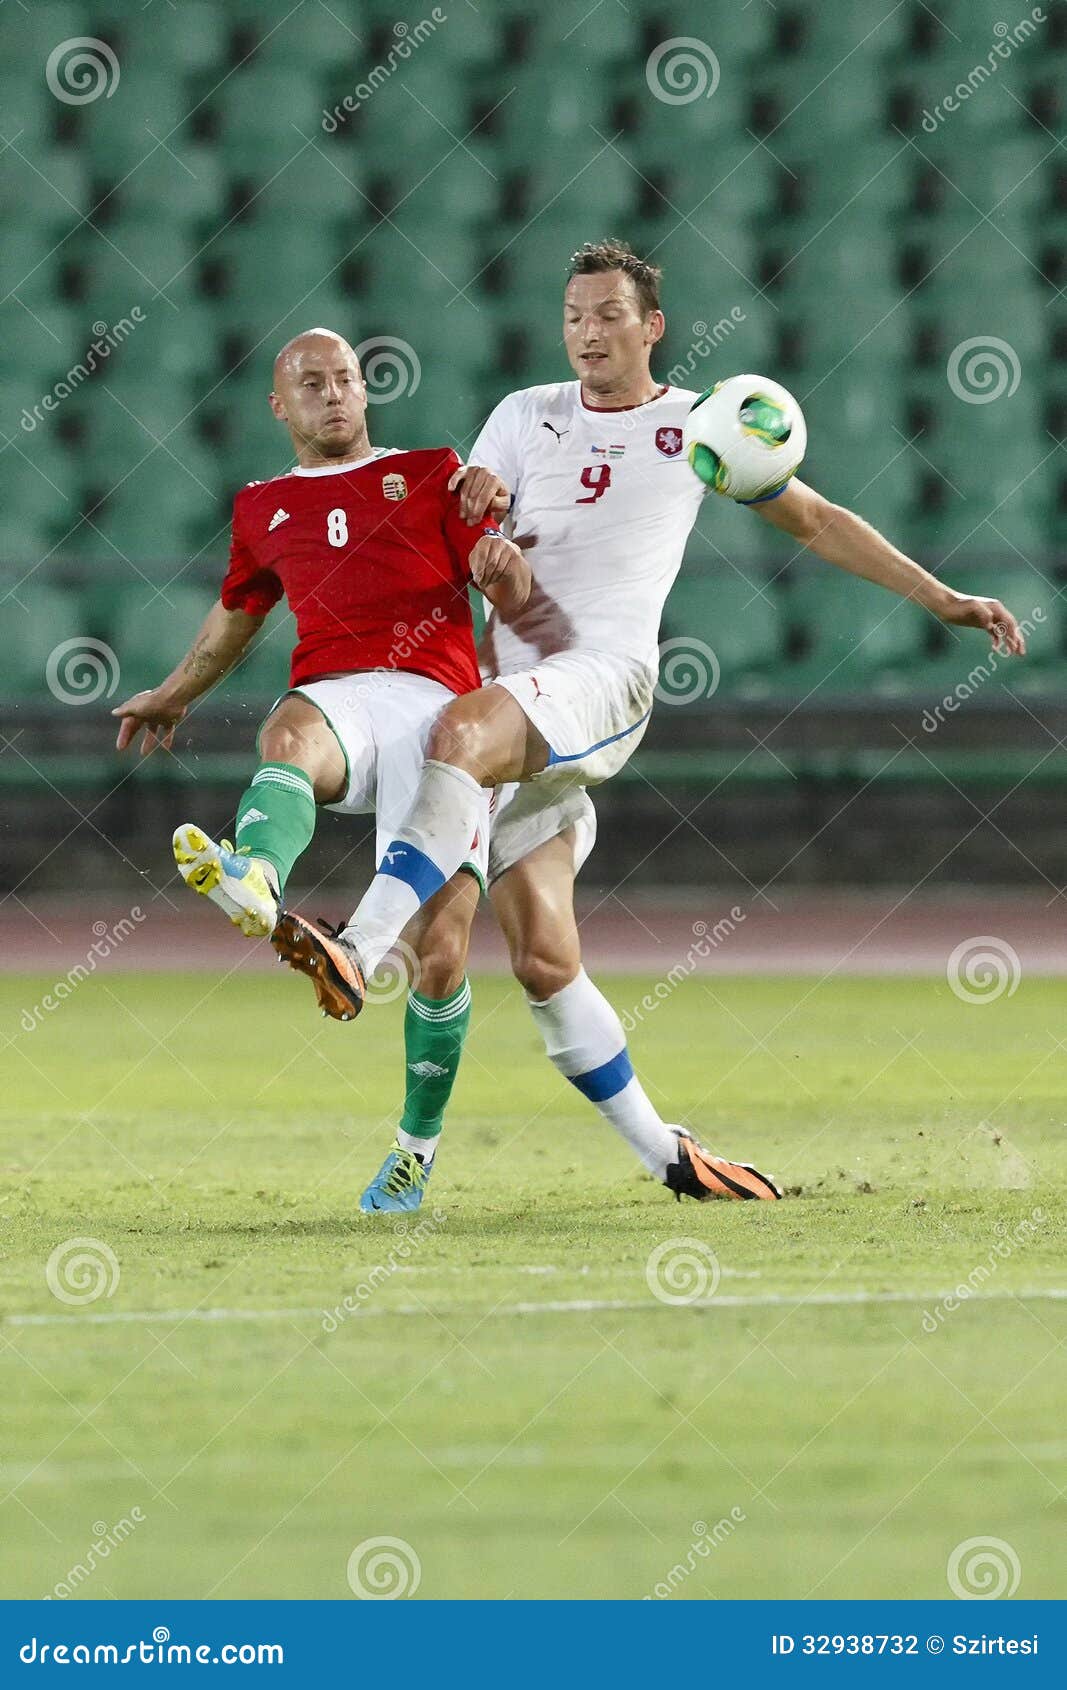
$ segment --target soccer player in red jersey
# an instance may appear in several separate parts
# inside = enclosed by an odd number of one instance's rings
[[[200,826],[186,822],[174,834],[174,855],[183,878],[250,937],[275,933],[287,877],[313,836],[317,806],[377,816],[377,862],[394,837],[418,786],[429,727],[445,702],[480,685],[468,591],[471,582],[499,609],[519,609],[530,590],[530,572],[520,550],[501,535],[490,515],[467,525],[448,483],[460,460],[450,447],[410,451],[370,446],[366,422],[366,391],[354,349],[334,332],[318,328],[296,337],[277,354],[270,404],[291,435],[297,463],[287,474],[243,488],[234,501],[230,563],[220,594],[186,656],[161,684],[118,705],[120,752],[144,732],[140,754],[170,744],[190,705],[233,666],[280,597],[286,596],[298,623],[289,690],[270,712],[259,734],[259,765],[238,804],[235,844],[218,843]],[[416,973],[406,1021],[407,1100],[400,1133],[377,1185],[388,1195],[390,1179],[420,1198],[469,1022],[470,991],[465,972],[469,928],[485,876],[489,829],[488,791],[462,867],[424,906],[404,935]],[[343,1018],[353,983],[335,974],[328,957],[315,963],[322,1006]],[[303,947],[303,923],[291,916],[277,949],[295,962]]]

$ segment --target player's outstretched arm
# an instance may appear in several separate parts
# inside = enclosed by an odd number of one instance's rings
[[[827,562],[915,601],[947,623],[981,629],[989,634],[995,651],[1023,656],[1026,641],[1014,615],[998,600],[959,593],[907,557],[857,514],[834,504],[795,478],[778,497],[752,507],[769,523],[794,537]]]
[[[469,566],[473,582],[494,607],[505,619],[522,609],[529,597],[532,586],[532,575],[529,564],[518,546],[499,534],[483,534],[470,553]]]
[[[159,744],[168,751],[172,746],[175,727],[185,714],[189,704],[215,684],[233,665],[264,620],[239,610],[227,610],[219,599],[208,613],[189,651],[173,671],[158,687],[140,692],[113,710],[112,715],[121,719],[115,747],[121,752],[129,747],[143,728],[144,734],[140,749],[141,757],[148,754]]]

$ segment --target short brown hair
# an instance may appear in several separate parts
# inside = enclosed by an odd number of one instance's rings
[[[597,242],[587,242],[570,257],[568,279],[578,276],[619,270],[630,277],[633,283],[643,318],[659,308],[659,285],[663,276],[660,268],[638,257],[626,243],[615,239],[607,239]]]

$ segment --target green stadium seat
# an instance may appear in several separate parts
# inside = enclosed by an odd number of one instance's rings
[[[57,44],[85,34],[86,10],[84,6],[67,0],[36,0],[33,6],[13,7],[4,20],[4,56],[7,61],[25,66],[40,64],[42,69]]]
[[[749,137],[716,148],[710,161],[697,150],[658,147],[642,139],[635,148],[639,163],[645,175],[665,177],[668,203],[663,206],[662,218],[670,227],[682,217],[698,219],[713,231],[720,223],[745,229],[758,222],[764,223],[774,206],[780,169],[774,158]]]
[[[253,218],[272,224],[276,230],[292,216],[294,206],[299,206],[308,227],[326,225],[341,238],[377,220],[366,195],[368,170],[362,155],[351,148],[341,148],[323,142],[321,151],[310,149],[298,153],[282,168],[275,166],[259,173],[264,179],[256,190],[251,210]],[[247,225],[241,223],[242,234]]]
[[[208,587],[182,579],[162,580],[157,590],[144,582],[128,581],[115,593],[107,637],[120,661],[123,687],[129,693],[158,683],[172,668],[189,645],[217,595]],[[176,560],[173,574],[177,577],[183,560]]]
[[[246,698],[259,704],[264,710],[288,688],[291,653],[296,643],[296,621],[283,601],[271,613],[243,660],[221,685],[220,695],[227,698]]]
[[[0,511],[0,572],[8,573],[12,568],[34,569],[50,552],[53,544],[53,533],[47,523],[18,517],[9,512]]]
[[[802,572],[785,594],[784,611],[795,633],[804,641],[801,655],[781,669],[782,690],[794,694],[824,696],[845,692],[867,694],[897,691],[905,685],[908,671],[921,658],[937,622],[914,603],[889,594],[881,588],[815,560],[800,566]]]
[[[167,223],[174,226],[203,225],[206,230],[225,220],[226,184],[220,160],[215,150],[203,144],[177,145],[176,139],[147,153],[142,160],[114,189],[107,207],[117,206],[123,220],[159,219],[161,207],[165,207]]]
[[[307,73],[268,66],[259,70],[254,60],[242,66],[207,96],[207,108],[216,115],[220,132],[220,154],[225,168],[238,175],[256,175],[284,168],[292,157],[312,141],[319,141],[322,103],[318,80]]]
[[[97,99],[80,109],[80,147],[94,175],[114,183],[136,169],[163,143],[179,151],[191,142],[188,126],[189,103],[180,84],[166,64],[161,65],[153,52],[135,66],[128,63],[124,66],[120,89],[113,97]]]
[[[132,218],[109,225],[106,234],[87,228],[78,233],[76,249],[86,277],[86,299],[88,310],[108,322],[127,316],[135,305],[148,315],[160,310],[174,314],[184,302],[195,297],[197,245],[189,231],[157,219]]]
[[[211,252],[226,270],[228,303],[238,311],[248,313],[252,321],[280,322],[288,313],[300,309],[308,297],[331,281],[334,291],[338,289],[337,266],[345,251],[338,238],[326,227],[316,228],[310,238],[296,242],[291,239],[291,219],[280,217],[269,220],[264,217],[229,229],[212,245]]]
[[[210,0],[183,0],[179,9],[127,8],[120,22],[118,36],[121,62],[137,67],[151,61],[171,67],[174,73],[214,71],[221,77],[227,68],[228,34],[232,6],[221,7]]]
[[[739,5],[717,9],[712,19],[704,0],[665,0],[654,8],[653,17],[664,39],[687,36],[709,43],[723,60],[731,59],[745,61],[748,57],[770,52],[773,48],[774,11],[771,7]]]
[[[336,4],[304,6],[295,11],[292,6],[252,5],[227,6],[226,11],[234,20],[254,30],[259,39],[251,63],[257,69],[296,69],[301,75],[328,72],[341,60],[347,63],[361,60],[369,48],[367,20],[361,10],[342,0]]]
[[[833,67],[844,63],[846,75],[857,58],[886,56],[905,45],[904,31],[909,20],[906,8],[885,8],[876,0],[842,0],[838,3],[809,0],[796,14],[801,24],[800,48],[796,55],[797,59],[821,74]]]
[[[856,55],[846,60],[839,52],[831,64],[817,68],[802,58],[757,71],[751,82],[752,98],[765,116],[758,131],[780,157],[788,150],[803,154],[822,152],[831,168],[838,145],[849,144],[856,133],[873,136],[884,128],[885,90],[874,56]]]
[[[13,297],[26,306],[36,310],[39,304],[52,304],[58,295],[60,271],[67,248],[58,246],[47,226],[37,223],[20,225],[16,222],[8,222],[0,248],[0,299],[6,301]]]
[[[694,678],[686,673],[688,656],[691,662],[700,663],[703,646],[713,653],[719,667],[720,687],[725,692],[752,692],[769,688],[782,648],[783,624],[779,605],[757,570],[750,579],[742,570],[720,564],[713,575],[687,575],[685,566],[665,606],[661,638],[661,688],[667,697],[687,692]],[[673,677],[669,667],[672,657],[680,667]]]
[[[88,177],[84,161],[70,148],[27,147],[26,141],[20,137],[18,148],[30,162],[24,162],[11,149],[6,152],[0,179],[0,215],[7,225],[28,220],[40,231],[52,230],[56,239],[68,231],[74,221],[89,210]]]
[[[50,696],[47,680],[49,658],[60,644],[87,634],[78,597],[32,578],[16,586],[10,597],[4,588],[4,614],[8,645],[0,677],[0,688],[6,698],[33,695],[46,703]],[[57,683],[64,683],[76,694],[82,684],[77,672],[57,667]]]
[[[399,160],[389,173],[400,203],[394,215],[403,227],[415,231],[442,228],[450,233],[458,229],[491,225],[501,210],[503,184],[493,159],[482,160],[483,148],[473,155],[465,148],[455,152],[431,171],[416,157]]]
[[[450,152],[469,127],[469,97],[459,79],[443,78],[433,63],[417,57],[364,98],[359,111],[359,149],[371,164],[387,163],[397,155],[399,137],[403,137],[403,148],[424,159],[424,169],[429,171],[437,160]]]

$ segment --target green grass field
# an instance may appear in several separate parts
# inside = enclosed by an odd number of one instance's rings
[[[417,1225],[360,1219],[355,1198],[387,1147],[401,1065],[399,1004],[350,1029],[319,1021],[300,983],[278,976],[96,976],[29,1033],[20,1021],[52,981],[8,976],[1,990],[6,1048],[0,1227],[0,1355],[5,1431],[0,1457],[0,1587],[6,1597],[47,1594],[122,1520],[134,1528],[74,1589],[83,1596],[346,1597],[352,1549],[379,1535],[402,1539],[421,1563],[420,1597],[637,1597],[668,1588],[675,1597],[947,1596],[946,1562],[962,1539],[996,1536],[1019,1557],[1019,1596],[1050,1597],[1062,1591],[1066,1305],[1063,1206],[1067,982],[1029,980],[996,1004],[964,1005],[938,980],[690,979],[631,1041],[649,1088],[673,1119],[692,1121],[706,1142],[778,1173],[793,1195],[784,1204],[676,1205],[548,1066],[517,992],[504,980],[476,981],[474,1029],[430,1194]],[[649,1291],[645,1265],[656,1246],[688,1237],[713,1249],[722,1277],[702,1306],[668,1306]],[[104,1293],[88,1304],[63,1303],[45,1281],[51,1252],[75,1237],[104,1244]],[[617,977],[607,987],[620,1011],[637,1002],[651,981]],[[946,1310],[938,1296],[969,1278],[980,1294]]]

